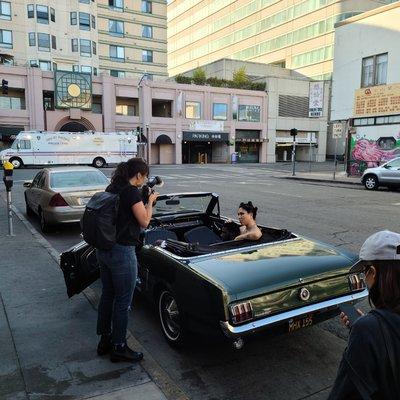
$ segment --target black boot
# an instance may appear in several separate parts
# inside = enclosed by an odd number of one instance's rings
[[[131,349],[125,344],[126,345],[114,345],[112,348],[110,355],[110,361],[113,362],[119,362],[123,361],[128,362],[137,362],[143,359],[143,354],[140,352],[136,352]]]
[[[97,354],[100,356],[106,355],[106,354],[110,353],[110,352],[112,348],[111,335],[102,335],[97,347]]]

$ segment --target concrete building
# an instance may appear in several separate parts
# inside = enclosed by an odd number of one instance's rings
[[[202,0],[172,0],[168,5],[168,64],[169,74],[173,76],[222,58],[229,58],[277,65],[296,70],[305,76],[320,80],[330,79],[333,67],[334,24],[349,17],[394,1],[392,0],[220,0],[216,1]]]
[[[348,157],[348,171],[353,174],[360,174],[367,166],[375,166],[400,154],[400,61],[398,56],[400,52],[400,28],[398,24],[400,17],[400,1],[362,14],[339,23],[336,27],[334,68],[332,88],[331,121],[343,124],[345,135],[339,141],[339,152],[346,152]],[[332,138],[328,143],[331,149],[334,144]]]
[[[0,78],[8,81],[8,94],[0,94],[0,147],[8,146],[16,133],[22,130],[76,131],[92,130],[97,131],[130,131],[142,126],[145,138],[150,141],[149,159],[152,164],[164,164],[230,162],[237,141],[249,144],[246,161],[263,163],[274,160],[275,141],[268,133],[267,96],[265,91],[242,90],[207,86],[187,85],[142,79],[116,78],[104,73],[99,76],[79,73],[58,71],[43,71],[37,68],[0,66]]]
[[[295,71],[272,65],[227,59],[223,59],[201,66],[207,77],[212,77],[231,80],[235,72],[243,67],[253,82],[265,82],[266,91],[268,95],[267,124],[268,133],[267,162],[286,161],[291,160],[293,138],[290,134],[290,129],[295,128],[299,131],[296,140],[296,161],[325,161],[327,136],[328,106],[330,95],[330,82],[314,82]],[[318,99],[320,110],[316,113],[311,110],[310,99],[310,94],[315,93],[315,89],[319,90]],[[246,153],[245,144],[241,142],[236,142],[236,150],[239,154]],[[192,77],[195,69],[181,75]]]
[[[0,1],[0,45],[3,62],[18,66],[36,66],[43,70],[62,70],[98,74],[103,71],[113,76],[124,77],[140,77],[146,72],[155,79],[163,79],[167,76],[166,31],[166,0],[153,1],[147,0],[140,1],[126,0],[68,0],[64,1],[48,0],[16,0],[14,1]]]

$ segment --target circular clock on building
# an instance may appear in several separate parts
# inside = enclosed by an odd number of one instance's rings
[[[91,75],[73,72],[61,71],[55,71],[55,88],[56,108],[70,108],[91,109],[92,89],[92,84]]]

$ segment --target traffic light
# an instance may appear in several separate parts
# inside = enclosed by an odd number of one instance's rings
[[[294,137],[296,137],[296,136],[298,132],[298,130],[296,128],[292,128],[290,131],[290,135]]]
[[[2,79],[2,94],[7,95],[8,93],[8,89],[9,89],[8,85],[8,81],[4,79]]]

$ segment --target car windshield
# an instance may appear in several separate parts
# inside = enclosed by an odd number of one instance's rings
[[[73,187],[88,187],[105,186],[109,184],[108,178],[100,171],[73,171],[58,172],[54,172],[50,174],[50,188],[57,189]]]
[[[186,196],[178,195],[174,196],[170,196],[166,199],[158,199],[156,205],[153,209],[153,216],[158,216],[166,214],[171,214],[190,213],[197,212],[204,213],[209,205],[212,198],[211,193],[206,195]]]

